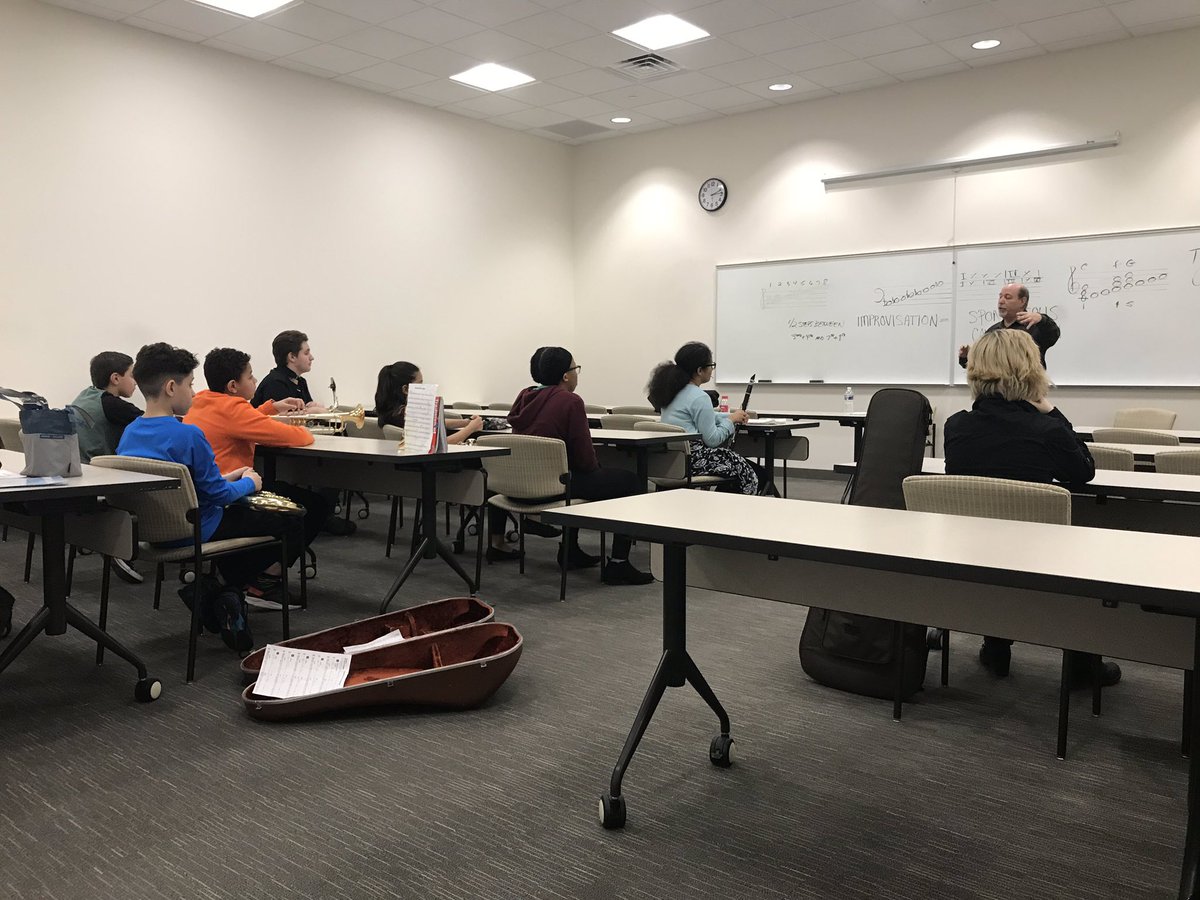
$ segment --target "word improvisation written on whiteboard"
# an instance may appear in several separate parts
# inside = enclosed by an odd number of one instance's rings
[[[894,328],[935,329],[950,322],[948,317],[934,314],[897,314],[871,314],[861,315],[856,318],[855,323],[859,328]]]
[[[901,294],[889,296],[885,288],[876,288],[872,291],[877,295],[873,302],[885,306],[889,306],[915,299],[924,298],[932,291],[943,286],[945,282],[941,279],[920,289],[910,289]]]

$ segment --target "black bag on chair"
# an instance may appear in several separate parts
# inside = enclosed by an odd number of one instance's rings
[[[894,698],[898,662],[895,622],[863,615],[849,614],[813,607],[809,611],[798,648],[803,671],[820,684],[859,694],[886,699]],[[850,504],[904,510],[902,480],[921,471],[932,411],[927,399],[915,390],[889,388],[875,392],[869,405],[860,458],[848,490]],[[902,639],[905,650],[902,695],[906,699],[922,688],[928,655],[925,625],[903,624]]]

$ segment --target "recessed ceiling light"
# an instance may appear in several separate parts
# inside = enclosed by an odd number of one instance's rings
[[[624,28],[614,30],[613,34],[640,46],[653,50],[671,47],[708,37],[710,33],[673,15],[665,14],[651,17]]]
[[[206,6],[248,17],[258,17],[293,2],[293,0],[204,0],[199,4]]]
[[[449,77],[453,80],[475,87],[490,91],[497,91],[532,82],[534,78],[521,72],[493,63],[486,63]]]
[[[776,83],[768,86],[768,90],[775,91],[784,91],[791,90],[793,86],[788,83]]]
[[[1000,46],[1001,41],[997,39],[983,39],[975,42],[971,45],[973,49],[982,50],[988,50]]]
[[[625,116],[618,116],[610,119],[610,122],[614,124],[628,124],[633,120],[629,117]]]

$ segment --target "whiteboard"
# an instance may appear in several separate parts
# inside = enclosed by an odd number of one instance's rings
[[[722,381],[740,383],[756,372],[760,379],[789,383],[945,384],[966,382],[957,360],[957,347],[972,342],[997,320],[996,299],[1003,284],[1019,280],[1031,290],[1030,308],[1052,316],[1063,331],[1059,343],[1046,354],[1051,379],[1058,385],[1180,386],[1200,385],[1200,229],[1191,228],[982,245],[962,245],[886,253],[718,266],[716,272],[716,354]]]
[[[721,381],[745,381],[751,374],[775,382],[913,383],[946,383],[949,377],[948,350],[953,338],[953,260],[951,248],[717,267],[716,355]]]

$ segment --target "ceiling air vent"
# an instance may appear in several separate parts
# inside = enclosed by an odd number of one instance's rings
[[[654,53],[648,53],[623,60],[610,68],[634,80],[645,81],[679,72],[681,67],[677,64]]]

